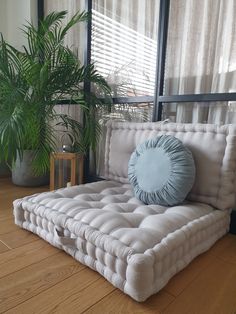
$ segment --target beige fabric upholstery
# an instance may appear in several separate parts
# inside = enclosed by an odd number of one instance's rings
[[[219,209],[227,209],[233,207],[235,199],[234,191],[235,187],[236,159],[236,127],[232,125],[225,126],[221,126],[201,124],[147,123],[126,123],[110,121],[108,127],[106,143],[105,164],[105,178],[125,183],[128,182],[127,174],[129,158],[137,145],[143,142],[147,139],[166,134],[172,135],[179,139],[192,151],[196,167],[196,178],[195,183],[188,197],[189,200],[197,201],[211,205]]]
[[[102,181],[58,190],[54,192],[43,193],[23,198],[14,202],[14,212],[16,224],[37,234],[53,245],[66,251],[79,261],[100,273],[114,285],[138,301],[142,301],[162,288],[172,276],[183,268],[196,256],[205,251],[218,239],[228,231],[229,221],[229,211],[215,210],[210,206],[204,204],[188,202],[180,206],[175,206],[170,208],[157,205],[145,205],[134,197],[130,185],[109,181]]]
[[[157,292],[168,282],[170,278],[190,263],[195,257],[208,249],[229,230],[230,210],[215,210],[213,206],[223,209],[232,206],[234,199],[234,176],[236,157],[235,129],[231,127],[221,127],[197,125],[183,125],[152,123],[143,124],[109,123],[108,130],[106,156],[107,178],[112,179],[58,190],[25,197],[14,202],[15,223],[21,227],[35,233],[53,245],[65,251],[79,261],[98,272],[114,285],[138,301],[144,301],[151,295]],[[156,205],[146,205],[134,197],[131,186],[127,182],[127,168],[129,157],[136,145],[148,138],[165,133],[174,135],[184,142],[192,151],[196,162],[197,176],[195,184],[188,201],[179,206],[167,207]]]

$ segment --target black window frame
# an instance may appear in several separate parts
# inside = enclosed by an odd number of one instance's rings
[[[170,5],[170,0],[160,0],[159,22],[158,37],[158,44],[157,64],[156,77],[156,90],[154,104],[154,108],[153,121],[159,121],[162,119],[163,103],[178,103],[205,102],[209,102],[209,105],[214,105],[214,102],[232,101],[236,101],[236,93],[209,93],[189,94],[167,95],[163,95],[164,87],[164,83],[165,65],[167,44],[168,32],[169,17]]]
[[[159,21],[158,30],[156,72],[156,80],[154,96],[119,97],[112,98],[114,104],[119,104],[148,103],[153,103],[153,112],[152,121],[154,122],[162,120],[163,104],[166,103],[179,103],[208,102],[214,106],[214,102],[232,101],[236,101],[236,93],[212,93],[190,94],[166,95],[163,94],[164,90],[164,81],[166,53],[167,46],[168,30],[170,4],[170,0],[160,0]],[[84,52],[85,56],[85,64],[87,65],[91,63],[91,47],[92,25],[91,19],[87,22],[86,35],[86,43]],[[85,168],[85,181],[91,181],[96,179],[89,175],[89,157],[86,157]],[[38,0],[38,19],[42,18],[44,15],[44,0]],[[85,8],[87,12],[89,12],[92,18],[92,0],[85,0]],[[91,87],[89,82],[85,82],[85,88],[86,92],[89,92]],[[70,102],[64,101],[59,104],[67,104]]]

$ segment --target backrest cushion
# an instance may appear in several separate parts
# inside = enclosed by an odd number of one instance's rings
[[[128,178],[134,190],[135,196],[146,204],[157,204],[165,206],[172,206],[182,203],[191,189],[193,185],[195,177],[195,166],[191,151],[184,146],[181,141],[174,137],[169,135],[163,135],[145,141],[145,142],[138,145],[132,154],[128,166]]]
[[[219,209],[225,209],[234,207],[235,193],[236,149],[236,127],[232,125],[221,126],[205,124],[183,124],[151,122],[145,123],[136,123],[109,121],[107,125],[107,133],[105,155],[105,178],[117,181],[124,183],[128,183],[128,163],[131,155],[137,145],[148,139],[165,134],[174,136],[180,140],[192,153],[195,162],[196,172],[196,178],[193,187],[188,196],[189,200],[197,201],[211,205]]]

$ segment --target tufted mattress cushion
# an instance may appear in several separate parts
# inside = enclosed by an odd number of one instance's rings
[[[211,206],[199,203],[187,202],[180,206],[166,207],[155,205],[145,205],[134,197],[132,190],[129,184],[110,181],[101,181],[26,197],[22,199],[14,201],[14,214],[16,224],[37,234],[53,245],[64,250],[82,263],[97,271],[114,285],[138,301],[143,301],[163,287],[171,277],[186,266],[193,258],[210,248],[214,242],[228,231],[229,223],[229,211],[214,210]]]
[[[230,125],[221,126],[206,124],[190,124],[160,123],[128,123],[109,121],[107,127],[107,133],[105,159],[105,178],[117,181],[124,183],[128,183],[128,162],[132,153],[135,149],[137,145],[148,139],[165,134],[174,136],[183,142],[184,145],[191,150],[194,158],[196,169],[196,177],[194,185],[188,196],[189,200],[196,201],[209,204],[219,209],[226,209],[234,207],[235,195],[236,152],[236,125]]]

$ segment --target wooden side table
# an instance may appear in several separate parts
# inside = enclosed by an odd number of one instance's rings
[[[50,158],[50,190],[54,190],[57,188],[61,188],[61,187],[65,186],[64,181],[65,170],[64,163],[70,161],[70,176],[68,180],[66,181],[71,185],[82,184],[83,182],[83,177],[84,159],[84,155],[80,153],[58,152],[52,152]],[[56,180],[56,173],[58,176],[58,180]],[[58,165],[56,165],[56,161],[58,161]],[[55,181],[58,181],[58,185],[57,182]]]

